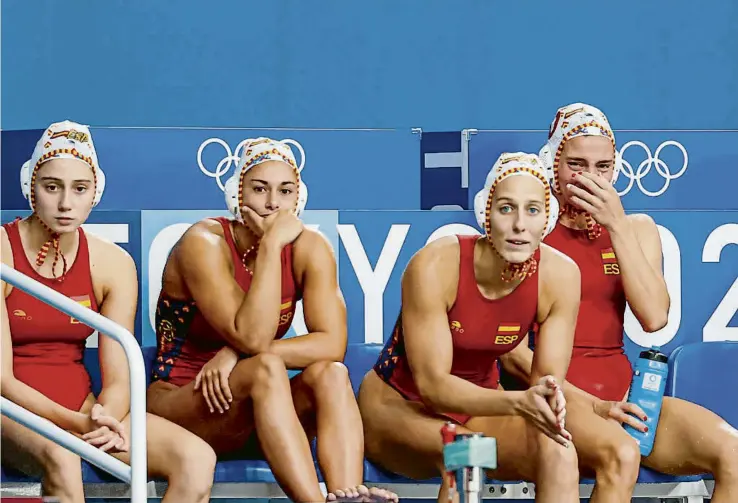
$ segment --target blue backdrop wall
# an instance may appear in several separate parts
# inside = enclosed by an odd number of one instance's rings
[[[90,222],[133,254],[141,276],[140,340],[153,344],[149,307],[156,297],[162,262],[174,239],[196,219],[224,211],[220,185],[231,172],[213,177],[217,165],[241,139],[262,134],[299,139],[308,153],[304,177],[311,189],[306,221],[327,233],[339,258],[339,281],[348,301],[351,342],[381,342],[387,335],[398,310],[400,275],[411,255],[436,232],[475,231],[469,203],[495,157],[503,150],[538,150],[557,107],[578,100],[601,106],[616,127],[619,146],[630,168],[617,183],[627,209],[648,211],[660,225],[672,305],[669,326],[655,335],[643,334],[630,316],[626,328],[631,356],[639,345],[665,344],[668,351],[680,343],[703,340],[738,340],[738,245],[738,167],[738,43],[738,3],[728,0],[704,3],[682,0],[599,2],[512,2],[419,0],[358,2],[281,0],[256,4],[231,0],[218,2],[74,1],[8,0],[2,3],[2,221],[8,221],[27,207],[18,187],[18,171],[47,123],[67,118],[91,124],[109,186]],[[422,211],[437,207],[455,211]]]
[[[571,101],[593,102],[607,111],[617,129],[738,129],[738,43],[738,4],[732,0],[697,2],[690,0],[624,0],[617,2],[493,2],[485,0],[424,0],[347,2],[339,0],[285,0],[262,2],[181,0],[156,2],[133,0],[54,2],[43,0],[5,0],[2,5],[2,128],[9,129],[43,128],[49,121],[67,117],[98,126],[178,126],[353,128],[423,128],[427,130],[496,129],[539,129],[548,125],[557,107]]]
[[[471,197],[482,185],[484,174],[500,151],[514,149],[536,150],[545,137],[545,132],[509,133],[477,131],[475,135],[468,132],[425,133],[421,141],[409,133],[395,137],[384,132],[324,132],[321,140],[303,137],[308,159],[304,173],[311,192],[304,221],[324,232],[337,252],[339,281],[348,305],[350,342],[380,343],[387,337],[399,310],[400,277],[410,257],[432,237],[451,232],[478,233],[472,212],[467,209]],[[668,326],[654,334],[645,334],[628,312],[626,316],[627,351],[632,357],[640,346],[661,345],[668,351],[683,343],[707,340],[738,340],[738,245],[738,221],[734,192],[738,184],[738,170],[718,170],[715,159],[723,166],[738,167],[738,154],[729,146],[738,143],[737,133],[711,133],[615,132],[624,142],[621,149],[626,165],[616,186],[627,209],[649,212],[659,224],[664,252],[664,270],[672,301]],[[126,248],[137,262],[141,287],[140,329],[137,336],[146,345],[154,345],[151,312],[159,292],[163,265],[170,248],[189,225],[204,217],[225,214],[222,190],[219,186],[215,168],[243,137],[252,136],[252,131],[227,131],[222,142],[207,143],[213,130],[122,130],[94,128],[101,165],[109,173],[106,193],[89,223]],[[354,140],[344,142],[361,150],[368,137],[375,145],[384,141],[406,157],[406,165],[389,163],[375,155],[355,155],[355,166],[361,166],[357,180],[347,176],[341,159],[353,157],[349,149],[332,159],[329,138],[343,133]],[[17,167],[32,149],[19,140],[3,151],[4,158],[14,156],[13,169],[3,169],[3,222],[28,212],[20,192]],[[126,147],[135,136],[135,144],[167,146],[140,152]],[[293,329],[296,334],[305,330],[298,312]],[[26,132],[5,132],[6,137],[22,137]],[[437,206],[457,208],[451,211],[430,211]],[[286,136],[299,137],[300,131],[285,131]],[[420,199],[434,203],[420,208]]]

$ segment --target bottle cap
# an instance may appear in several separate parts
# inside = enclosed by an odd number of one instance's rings
[[[640,352],[640,359],[647,359],[653,361],[657,361],[663,363],[668,363],[668,357],[662,353],[655,347],[645,351]]]

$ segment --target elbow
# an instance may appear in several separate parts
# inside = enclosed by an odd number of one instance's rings
[[[229,334],[228,340],[235,349],[247,355],[256,355],[268,352],[273,338],[260,337],[259,334],[251,333],[247,336],[237,333]]]
[[[275,331],[270,328],[266,330],[259,327],[241,327],[234,325],[229,331],[227,335],[227,339],[233,347],[242,352],[249,355],[255,355],[265,353],[269,351],[272,342],[274,338]]]
[[[655,309],[651,312],[645,313],[643,317],[639,317],[639,321],[644,331],[648,333],[654,333],[664,328],[668,323],[668,313],[669,309],[667,304],[666,308]]]
[[[248,339],[240,339],[238,344],[236,344],[237,349],[246,354],[251,355],[256,355],[268,352],[271,344],[271,340],[267,340],[258,338]]]
[[[670,308],[670,297],[668,292],[664,286],[663,295],[658,303],[658,307],[650,313],[647,320],[642,323],[644,330],[648,333],[652,333],[663,329],[668,323],[668,316]]]
[[[328,356],[327,360],[334,362],[343,363],[345,359],[346,350],[345,346],[343,347],[338,347],[331,351]]]
[[[668,323],[668,318],[670,307],[670,299],[668,292],[664,292],[664,296],[659,295],[658,301],[657,299],[642,308],[638,306],[630,305],[632,311],[642,328],[647,333],[654,333],[664,328]]]
[[[336,362],[343,363],[345,359],[347,348],[347,337],[345,333],[341,334],[336,334],[331,338],[332,340],[331,344],[327,345],[329,348],[326,360]]]
[[[667,325],[668,321],[668,313],[664,313],[663,315],[659,314],[660,315],[650,317],[646,320],[642,320],[641,324],[645,332],[649,333],[653,333],[658,331],[662,329]]]
[[[440,387],[436,379],[417,379],[416,384],[421,400],[428,408],[435,412],[440,412],[443,408],[443,403],[441,398]]]
[[[436,413],[441,412],[442,406],[440,401],[438,395],[432,392],[419,392],[421,401],[427,408]]]

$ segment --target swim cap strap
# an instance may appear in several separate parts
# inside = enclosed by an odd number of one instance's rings
[[[45,262],[49,252],[52,247],[54,248],[54,260],[52,264],[52,274],[55,280],[59,282],[64,280],[68,272],[67,261],[60,247],[60,234],[53,232],[35,213],[33,214],[41,224],[50,234],[50,238],[43,244],[36,257],[35,263],[40,268]],[[57,277],[56,272],[56,267],[60,258],[62,262],[62,272],[61,276]]]
[[[567,203],[560,211],[560,215],[567,214],[572,220],[576,220],[580,216],[584,216],[585,219],[588,237],[591,240],[596,240],[602,235],[602,226],[598,223],[595,220],[590,213],[575,207]]]
[[[537,260],[533,257],[532,257],[521,263],[511,263],[507,262],[505,267],[502,272],[501,279],[505,282],[511,282],[517,279],[522,280],[533,275],[537,270]],[[501,259],[502,257],[494,246],[492,248]]]

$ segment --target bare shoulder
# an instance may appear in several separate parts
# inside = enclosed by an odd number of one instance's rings
[[[579,267],[570,257],[558,250],[542,242],[540,246],[541,252],[541,261],[539,273],[547,285],[555,286],[561,282],[565,282],[568,284],[581,282],[581,276]]]
[[[627,219],[631,224],[635,226],[646,226],[655,227],[656,223],[651,216],[643,213],[636,213],[632,214],[628,214]]]
[[[407,278],[411,283],[415,280],[428,280],[432,278],[437,281],[440,279],[443,285],[454,283],[458,280],[458,275],[460,256],[460,245],[457,236],[445,236],[427,244],[412,256],[406,268],[403,278]]]
[[[109,277],[113,280],[118,279],[125,275],[131,275],[136,276],[136,267],[133,258],[121,247],[115,243],[93,233],[89,232],[85,232],[88,244],[92,270],[92,274],[96,276],[102,273],[105,277]]]
[[[222,225],[217,221],[210,219],[203,219],[190,226],[185,232],[179,242],[180,244],[195,245],[219,244],[224,244],[225,236]]]
[[[317,254],[328,256],[335,258],[335,251],[327,237],[321,231],[305,227],[302,232],[294,242],[293,249],[296,256],[309,256]]]
[[[641,213],[636,214],[631,214],[627,215],[627,220],[629,224],[640,238],[658,235],[658,229],[656,223],[651,216]]]
[[[336,256],[332,246],[326,236],[319,231],[305,227],[302,232],[293,243],[293,269],[298,276],[302,278],[305,271],[309,270],[321,274],[330,274],[335,275],[337,264]]]
[[[403,309],[409,308],[415,312],[425,312],[429,309],[448,309],[454,304],[457,294],[459,273],[460,247],[458,239],[454,236],[442,237],[426,245],[413,255],[403,273],[401,285]]]
[[[213,253],[223,253],[228,254],[228,246],[226,242],[223,227],[219,222],[211,219],[203,219],[190,226],[175,245],[172,256],[184,257],[188,259],[211,258]]]

